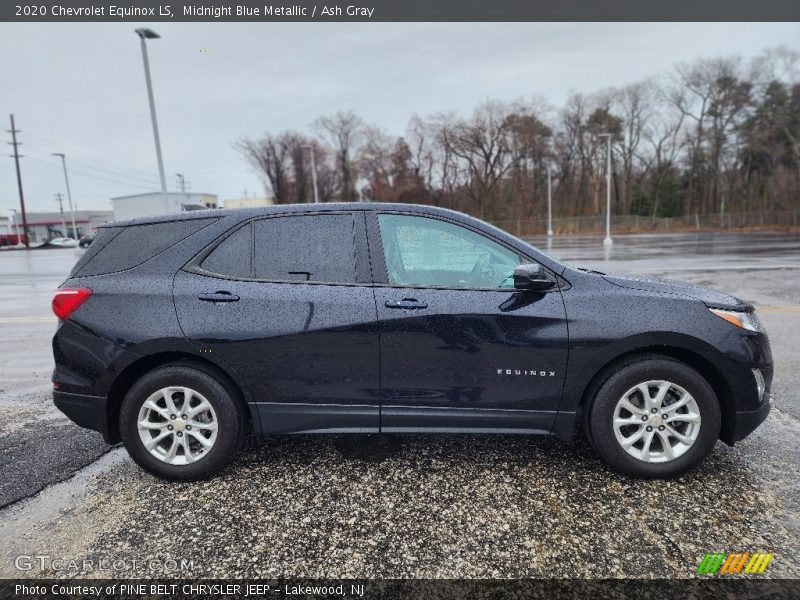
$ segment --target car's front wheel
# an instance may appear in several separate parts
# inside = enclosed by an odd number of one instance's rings
[[[696,370],[681,362],[663,357],[646,356],[631,359],[611,371],[600,386],[587,414],[587,429],[594,448],[611,467],[625,474],[638,477],[663,478],[675,477],[697,466],[712,450],[719,436],[721,421],[719,403],[711,386]]]
[[[179,480],[193,480],[206,478],[216,473],[233,459],[240,449],[244,438],[244,416],[239,404],[225,385],[210,373],[189,365],[173,364],[159,368],[146,374],[133,385],[123,401],[120,413],[120,428],[122,440],[131,457],[144,469],[163,478]]]

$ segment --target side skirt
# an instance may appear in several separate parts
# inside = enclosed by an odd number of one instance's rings
[[[254,407],[258,414],[261,425],[261,434],[298,433],[346,433],[378,433],[380,429],[380,407],[367,405],[315,404],[291,403],[254,403]]]
[[[551,411],[535,411],[523,410],[434,407],[383,406],[381,412],[381,432],[406,432],[410,433],[423,432],[482,433],[513,433],[547,435],[551,432],[556,413]]]
[[[326,433],[460,433],[552,435],[562,440],[572,440],[576,413],[557,413],[553,411],[541,411],[428,407],[378,406],[362,405],[276,403],[254,403],[249,406],[261,425],[261,434]]]

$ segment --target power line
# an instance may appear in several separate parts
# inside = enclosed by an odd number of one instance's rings
[[[125,187],[133,187],[152,191],[152,186],[148,186],[106,178],[88,173],[79,170],[71,169],[72,173],[77,175],[116,184]],[[29,160],[47,167],[60,170],[58,166],[50,161],[33,157],[29,157]]]
[[[80,164],[90,169],[102,172],[117,177],[129,179],[140,182],[152,184],[153,186],[157,186],[158,184],[156,180],[134,175],[130,175],[91,164],[84,160],[74,158],[70,155],[72,161]],[[33,148],[38,152],[45,152],[51,149],[39,143],[34,143]]]
[[[92,162],[103,164],[116,169],[122,168],[122,169],[136,172],[146,178],[152,177],[148,171],[136,168],[109,160],[75,148],[37,134],[28,132],[26,135],[42,144],[46,145],[46,150],[49,151],[55,146],[68,152],[72,156],[77,155],[82,156]]]

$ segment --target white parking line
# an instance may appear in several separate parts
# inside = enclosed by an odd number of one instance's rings
[[[788,305],[766,306],[762,306],[756,305],[756,311],[759,313],[768,313],[772,312],[779,313],[800,313],[800,305]]]
[[[0,323],[52,323],[56,321],[55,317],[34,317],[0,317]]]

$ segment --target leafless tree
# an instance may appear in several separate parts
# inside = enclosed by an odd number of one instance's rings
[[[362,141],[365,125],[362,119],[352,111],[340,111],[331,115],[320,117],[314,122],[313,126],[328,142],[336,150],[340,182],[340,195],[342,200],[356,200],[355,181],[357,177],[354,171],[352,160],[353,155],[357,154],[359,145]]]

